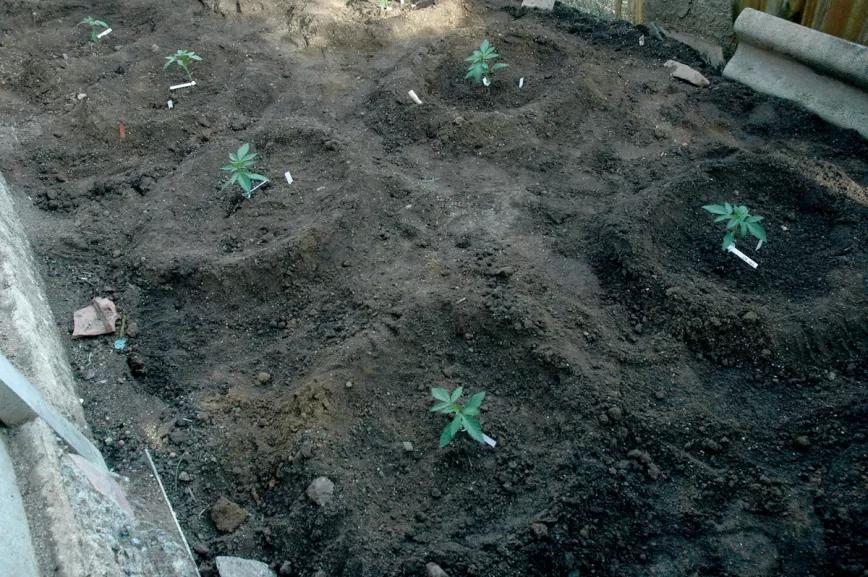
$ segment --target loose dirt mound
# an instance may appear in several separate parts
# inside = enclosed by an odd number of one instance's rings
[[[374,2],[106,2],[77,5],[45,0],[3,4],[0,70],[0,166],[22,198],[58,320],[96,295],[111,297],[137,326],[127,358],[102,340],[70,343],[86,408],[111,462],[120,470],[142,467],[141,447],[152,447],[205,575],[214,575],[213,557],[225,553],[264,560],[291,576],[373,577],[422,575],[432,561],[454,576],[859,576],[868,568],[864,490],[867,466],[866,144],[857,137],[724,80],[686,49],[626,25],[596,22],[559,6],[552,15],[526,12],[512,3],[447,0],[426,9],[381,12]],[[436,448],[443,417],[428,413],[430,386],[488,391],[481,422],[497,449],[482,448],[462,437],[446,450]],[[758,252],[756,272],[719,248],[721,233],[700,206],[725,200],[742,202],[765,217],[770,241]],[[257,170],[275,181],[248,201],[221,187],[219,166],[244,141],[260,153]],[[463,82],[463,59],[487,35],[510,65],[487,91]],[[162,56],[182,47],[205,58],[193,68],[198,87],[170,94]],[[207,511],[223,496],[250,513],[233,533],[219,533]],[[662,64],[671,57],[696,67],[713,80],[708,90],[672,82]],[[90,46],[75,24],[90,12],[116,28],[106,42]],[[322,475],[335,483],[333,501],[320,508],[304,494],[310,482]],[[413,106],[410,88],[425,102]]]

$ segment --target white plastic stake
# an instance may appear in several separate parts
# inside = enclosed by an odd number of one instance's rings
[[[518,85],[519,89],[523,88],[524,82],[524,77],[520,77]]]
[[[266,180],[265,181],[261,181],[258,185],[254,187],[250,190],[250,194],[251,194],[257,190],[270,182],[271,181]]]
[[[491,81],[486,77],[483,77],[482,80],[484,86],[488,87],[491,85]]]
[[[100,39],[106,36],[112,32],[112,28],[108,28],[106,29],[97,35],[97,38]]]
[[[293,178],[290,172],[291,171],[286,171],[284,175],[286,179],[288,184],[291,185],[293,182]]]
[[[484,434],[483,435],[484,443],[492,447],[496,447],[496,441],[490,437]]]
[[[169,109],[173,109],[174,105],[173,99],[172,101],[171,99],[167,101],[167,105]]]
[[[736,248],[734,244],[731,244],[727,250],[742,260],[750,266],[755,269],[758,267],[758,263],[757,263]]]
[[[423,103],[414,90],[410,90],[409,89],[408,94],[412,101],[418,105],[422,105]]]
[[[639,39],[639,46],[641,47],[645,45],[645,36],[643,35],[641,35]]]
[[[169,90],[175,90],[194,86],[196,85],[196,81],[192,81],[186,83],[175,85],[169,87]]]

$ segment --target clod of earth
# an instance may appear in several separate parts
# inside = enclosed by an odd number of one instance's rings
[[[318,477],[309,485],[306,491],[308,498],[320,507],[324,506],[332,500],[334,491],[334,483],[326,477]]]
[[[220,497],[217,502],[212,505],[210,514],[213,522],[218,531],[225,533],[231,533],[237,530],[244,522],[248,516],[248,512],[239,505],[231,501],[225,497]]]

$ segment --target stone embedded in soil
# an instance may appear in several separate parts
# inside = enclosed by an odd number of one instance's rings
[[[263,385],[268,383],[272,380],[272,376],[269,372],[262,371],[257,374],[256,379],[258,383]]]
[[[801,449],[806,449],[810,447],[810,441],[808,437],[804,435],[796,437],[795,442],[796,446]]]
[[[610,419],[614,421],[620,421],[623,415],[622,411],[618,406],[613,406],[608,409],[607,414]]]
[[[235,557],[218,556],[215,560],[217,569],[220,577],[274,577],[274,572],[263,562]]]
[[[127,324],[125,333],[127,337],[132,338],[137,338],[140,333],[139,325],[135,322],[131,322]]]
[[[281,565],[279,569],[278,574],[282,577],[287,577],[292,575],[292,565],[290,561],[284,561]]]
[[[438,565],[432,562],[426,563],[426,577],[449,577],[447,573]]]
[[[324,506],[332,500],[334,491],[334,483],[326,477],[317,477],[308,487],[306,491],[308,498],[320,507]]]
[[[405,441],[401,443],[404,450],[404,451],[408,452],[412,452],[414,449],[412,442]]]
[[[216,528],[223,533],[231,533],[238,529],[243,522],[248,518],[248,512],[243,508],[225,497],[221,497],[211,508],[211,518]]]
[[[208,545],[204,543],[198,543],[193,547],[193,551],[198,555],[202,557],[206,557],[210,556],[210,549]]]

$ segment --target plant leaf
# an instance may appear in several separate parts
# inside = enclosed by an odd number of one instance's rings
[[[251,178],[251,180],[255,180],[264,182],[269,180],[268,178],[262,175],[254,173],[248,173],[249,178]]]
[[[491,68],[492,72],[502,69],[508,68],[509,66],[508,64],[502,63],[495,63]]]
[[[702,208],[708,212],[714,214],[721,215],[725,215],[727,212],[725,207],[721,205],[704,205]]]
[[[434,398],[438,400],[446,402],[450,402],[450,394],[446,389],[442,388],[431,388],[431,393]]]
[[[464,409],[466,415],[468,410],[478,410],[485,399],[486,393],[483,391],[475,394],[471,397]]]
[[[735,244],[734,236],[731,232],[727,232],[723,239],[722,246],[722,250],[727,251],[730,246]]]
[[[462,423],[462,418],[460,415],[456,415],[454,419],[444,428],[441,434],[439,444],[440,448],[445,448],[451,441],[460,428]]]
[[[237,158],[243,158],[248,154],[250,147],[251,146],[247,143],[243,143],[239,148],[236,154]]]
[[[763,226],[754,221],[755,222],[748,222],[747,226],[751,234],[759,240],[765,242],[767,241],[766,232]]]
[[[471,438],[481,443],[484,442],[484,438],[479,420],[472,416],[465,416],[462,418],[464,427]]]
[[[456,411],[452,404],[448,401],[443,401],[438,403],[431,407],[430,412],[439,412],[448,414]]]
[[[249,177],[246,173],[241,172],[237,173],[238,177],[238,181],[241,186],[244,190],[244,191],[249,193],[251,191],[252,185],[251,181]]]
[[[453,402],[458,401],[456,400],[460,397],[463,392],[463,387],[459,386],[451,393],[450,397],[450,401]]]

